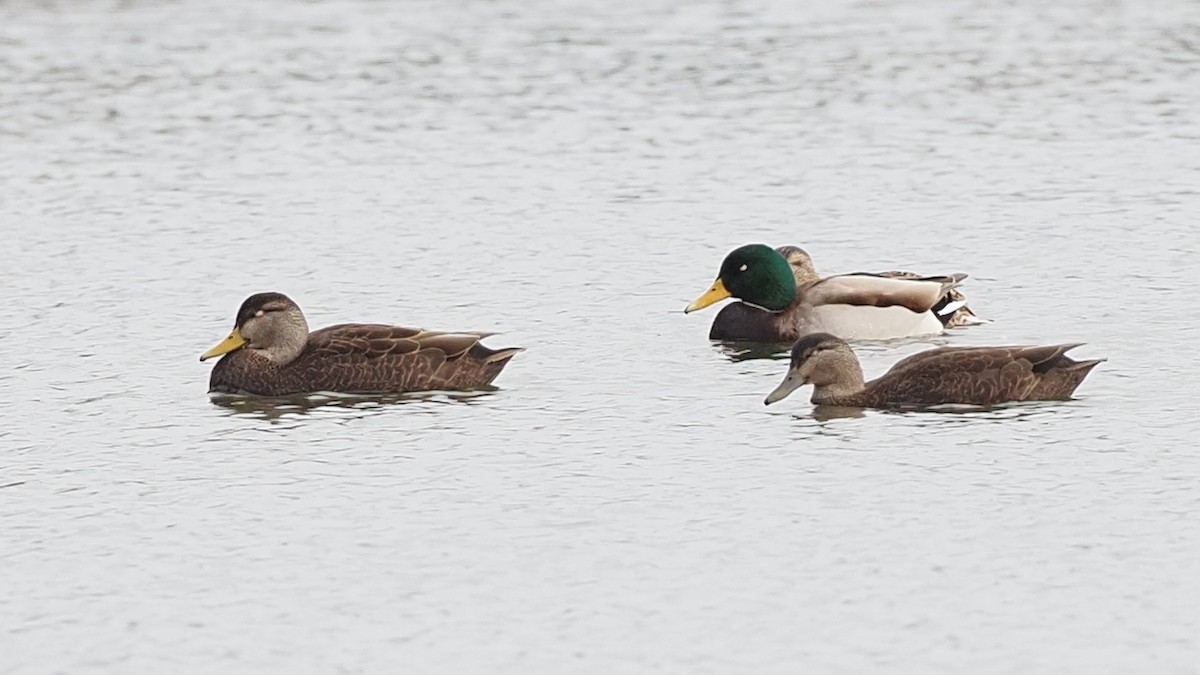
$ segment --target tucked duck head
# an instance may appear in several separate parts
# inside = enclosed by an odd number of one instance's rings
[[[792,270],[797,289],[806,288],[818,282],[820,277],[815,268],[810,255],[802,248],[792,245],[778,247],[776,251],[785,258]]]
[[[762,244],[751,244],[736,249],[727,255],[711,288],[687,307],[684,312],[697,311],[729,297],[734,297],[748,304],[770,311],[777,312],[786,309],[796,297],[796,280],[788,260],[778,251]]]
[[[308,338],[309,330],[305,317],[296,303],[281,293],[270,292],[252,295],[244,301],[238,311],[234,328],[226,339],[200,356],[201,361],[243,349],[250,350],[276,364],[288,363],[296,358],[303,350]]]
[[[863,384],[862,370],[857,358],[846,342],[828,333],[814,333],[801,338],[793,345],[789,369],[783,381],[766,397],[764,404],[769,405],[785,398],[801,386],[811,384],[818,389],[831,388],[850,390],[861,388]]]

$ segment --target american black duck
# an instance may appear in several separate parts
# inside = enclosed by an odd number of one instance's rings
[[[1065,354],[1079,344],[1000,347],[948,347],[923,351],[901,360],[879,378],[865,383],[859,360],[846,342],[828,333],[818,333],[803,337],[792,347],[790,367],[782,383],[766,397],[765,405],[782,400],[799,387],[809,384],[814,386],[811,402],[818,405],[871,408],[916,407],[950,404],[989,405],[1006,402],[1068,399],[1092,369],[1105,359],[1075,361]]]
[[[436,390],[464,390],[481,388],[491,383],[520,348],[490,349],[479,342],[489,334],[432,332],[415,328],[370,324],[339,324],[311,332],[299,305],[283,294],[270,292],[252,295],[241,304],[231,335],[201,356],[200,361],[221,356],[210,376],[210,392],[274,396],[318,392],[373,394]]]

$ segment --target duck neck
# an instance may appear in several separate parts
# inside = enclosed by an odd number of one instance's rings
[[[787,257],[788,263],[792,269],[798,296],[802,290],[806,290],[820,281],[820,277],[809,256],[801,250],[797,249],[798,253],[794,253]]]
[[[738,279],[731,289],[734,296],[749,304],[771,312],[782,312],[792,307],[798,296],[794,278],[791,270],[781,256],[776,260],[771,260],[771,265],[765,269],[758,269],[748,275],[749,279]]]
[[[811,402],[820,405],[843,405],[848,404],[859,394],[863,391],[865,384],[861,367],[854,355],[837,354],[835,363],[830,364],[829,368],[823,369],[822,378],[818,381],[813,381],[814,389]]]
[[[277,365],[282,365],[293,361],[298,358],[303,351],[307,342],[307,332],[303,336],[299,335],[289,335],[287,340],[277,345],[272,346],[269,350],[264,350],[263,355]]]
[[[254,350],[260,355],[276,365],[283,365],[291,362],[299,357],[307,345],[309,334],[308,324],[300,311],[286,313],[281,319],[281,324],[273,333],[268,347]]]
[[[748,296],[743,298],[745,302],[769,311],[778,313],[785,311],[794,305],[797,298],[794,285],[779,283],[757,288]]]

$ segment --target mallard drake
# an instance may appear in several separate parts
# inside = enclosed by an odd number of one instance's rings
[[[883,339],[936,334],[948,327],[983,322],[971,312],[957,287],[968,275],[920,276],[909,272],[853,273],[820,278],[808,254],[800,247],[786,246],[774,249],[762,244],[750,244],[728,253],[711,288],[687,307],[685,313],[697,311],[731,296],[742,301],[721,308],[710,329],[709,339],[758,342],[791,342],[811,332],[830,332],[846,339]]]
[[[1065,354],[1080,344],[1001,347],[946,347],[924,351],[901,360],[879,378],[865,382],[859,360],[845,341],[828,333],[815,333],[802,338],[793,345],[789,370],[783,381],[764,400],[767,405],[783,399],[796,389],[807,384],[815,385],[811,402],[818,405],[871,408],[914,407],[950,404],[990,405],[1004,402],[1068,399],[1092,369],[1105,359],[1075,361]]]
[[[311,332],[299,305],[283,294],[271,292],[252,295],[243,302],[237,314],[234,329],[226,339],[199,357],[201,361],[222,355],[210,376],[209,392],[278,396],[322,391],[344,393],[373,394],[436,390],[465,390],[488,386],[520,348],[490,349],[479,342],[490,334],[430,332],[415,328],[369,324],[339,324]]]

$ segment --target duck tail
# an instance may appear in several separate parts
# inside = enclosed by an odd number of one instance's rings
[[[489,353],[483,356],[483,362],[491,364],[503,364],[520,352],[525,351],[524,347],[512,347],[493,350],[485,347]]]
[[[1066,352],[1082,344],[1066,344],[1042,348],[1049,351],[1049,355],[1040,363],[1035,363],[1034,372],[1039,374],[1039,382],[1036,388],[1040,399],[1068,399],[1096,366],[1108,359],[1102,358],[1077,361],[1067,356]]]
[[[951,328],[963,326],[980,325],[990,322],[978,316],[970,309],[964,295],[957,288],[957,282],[952,286],[948,287],[945,294],[933,308],[934,313],[946,328]],[[967,275],[954,275],[965,278]]]
[[[483,357],[483,362],[481,365],[484,385],[491,385],[494,379],[498,376],[508,363],[510,359],[518,353],[525,350],[521,347],[511,347],[494,350],[489,350],[491,353]]]

